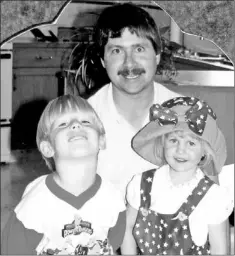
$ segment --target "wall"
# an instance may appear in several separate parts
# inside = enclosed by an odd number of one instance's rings
[[[169,85],[165,86],[175,91],[184,95],[194,96],[204,100],[211,106],[217,115],[219,127],[220,127],[225,136],[227,145],[227,156],[226,165],[234,163],[234,87],[207,87],[199,86],[201,87],[195,86],[175,86]]]

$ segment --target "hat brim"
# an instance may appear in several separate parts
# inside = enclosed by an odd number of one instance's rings
[[[151,121],[145,126],[133,137],[132,142],[132,147],[135,152],[140,156],[146,160],[154,164],[154,165],[161,166],[163,162],[163,159],[159,157],[156,153],[156,139],[160,136],[174,131],[178,131],[182,130],[192,132],[188,126],[187,122],[178,122],[177,125],[171,124],[163,126],[159,125],[158,121]],[[226,144],[225,139],[222,133],[219,128],[215,125],[212,130],[211,128],[215,123],[209,116],[207,121],[210,125],[206,127],[202,136],[197,136],[200,138],[207,141],[215,153],[215,157],[213,157],[212,162],[214,166],[213,171],[209,167],[208,171],[210,175],[217,175],[221,170],[225,162],[227,154],[226,149]],[[210,144],[213,140],[213,145]]]
[[[176,125],[168,125],[160,126],[158,122],[157,121],[154,121],[150,122],[145,126],[133,137],[132,142],[132,147],[135,152],[143,158],[148,161],[158,166],[162,165],[162,159],[158,158],[155,153],[155,142],[158,137],[171,132],[175,131],[186,130],[190,130],[187,125],[187,124],[183,122]]]

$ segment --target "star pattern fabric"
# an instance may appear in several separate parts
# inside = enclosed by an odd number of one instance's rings
[[[208,115],[209,115],[216,120],[216,115],[208,104],[205,102],[193,97],[177,97],[167,101],[161,105],[155,103],[150,109],[150,121],[157,120],[160,126],[172,124],[176,125],[179,121],[178,118],[177,113],[173,110],[171,108],[178,105],[187,106],[192,106],[185,114],[185,122],[188,123],[189,128],[195,133],[199,135],[203,134],[205,128]]]
[[[193,241],[190,232],[188,218],[193,211],[212,185],[214,183],[207,177],[202,178],[197,186],[192,192],[181,206],[175,214],[161,214],[151,210],[150,208],[151,202],[151,189],[153,177],[156,170],[154,169],[143,173],[142,175],[140,195],[141,197],[141,205],[138,212],[136,223],[133,230],[133,235],[135,238],[140,254],[157,255],[210,255],[209,244],[209,240],[202,246],[197,246]]]

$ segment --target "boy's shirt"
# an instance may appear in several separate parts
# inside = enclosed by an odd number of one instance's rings
[[[6,227],[3,234],[2,254],[19,254],[20,251],[30,254],[97,254],[110,254],[120,246],[124,235],[125,227],[125,205],[121,195],[114,189],[112,185],[104,181],[97,174],[95,183],[87,190],[78,196],[74,196],[63,189],[56,184],[51,174],[39,177],[27,186],[21,201],[17,206],[12,217]],[[26,248],[15,248],[15,245]]]

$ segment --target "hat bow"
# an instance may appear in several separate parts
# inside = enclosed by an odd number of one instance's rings
[[[216,120],[216,116],[212,109],[204,101],[200,101],[193,97],[178,97],[168,101],[161,105],[155,103],[150,109],[150,121],[155,121],[157,120],[160,126],[169,125],[177,125],[180,120],[181,123],[181,117],[179,121],[179,116],[182,116],[172,109],[171,108],[178,105],[187,106],[191,106],[183,115],[184,119],[183,120],[187,123],[190,130],[196,134],[201,136],[203,133],[205,128],[208,115],[209,115]]]

